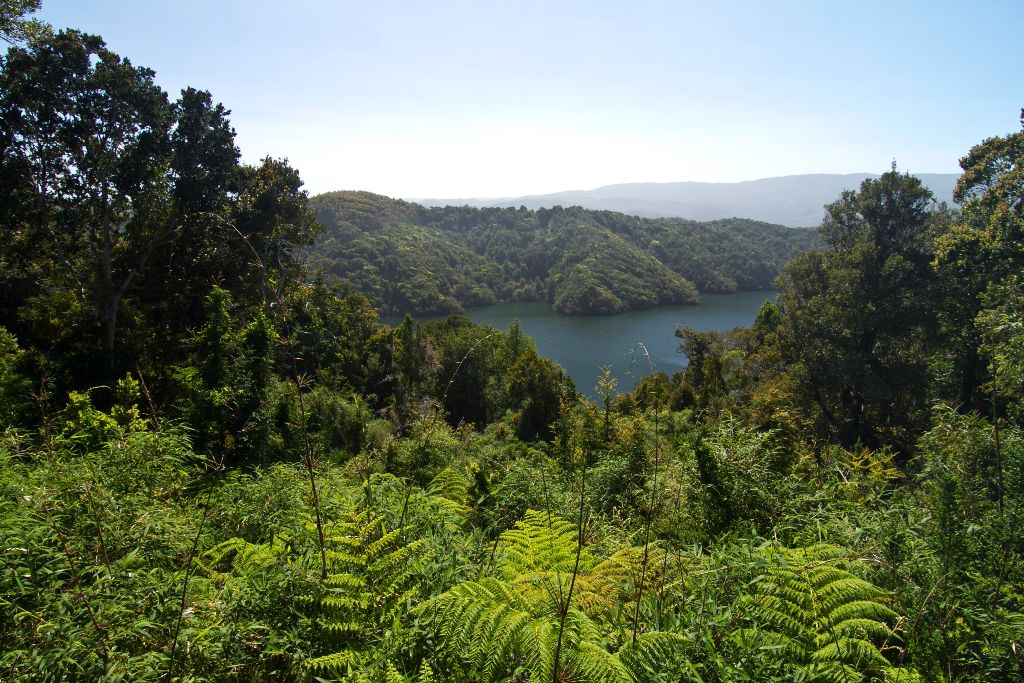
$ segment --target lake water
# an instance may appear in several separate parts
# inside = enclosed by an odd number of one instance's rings
[[[670,375],[685,366],[686,358],[678,351],[679,339],[673,334],[678,327],[687,326],[703,331],[725,331],[752,324],[758,310],[765,300],[776,300],[774,290],[731,294],[702,294],[702,304],[695,306],[665,306],[611,316],[567,316],[555,314],[548,304],[541,302],[500,304],[466,309],[465,315],[477,323],[505,330],[517,318],[524,332],[535,340],[538,352],[560,364],[572,377],[581,392],[592,396],[602,366],[609,365],[621,391],[630,389],[640,377],[653,371],[662,371]],[[395,325],[401,318],[384,320]],[[418,317],[421,322],[439,317]]]

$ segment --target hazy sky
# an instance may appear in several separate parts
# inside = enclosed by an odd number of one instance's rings
[[[230,110],[244,160],[288,156],[312,194],[335,189],[363,189],[400,197],[511,196],[643,181],[733,181],[812,172],[883,172],[895,158],[900,168],[914,172],[955,172],[958,158],[983,138],[1017,131],[1024,98],[1023,1],[727,1],[470,1],[44,0],[40,17],[58,27],[74,27],[103,36],[111,49],[157,71],[157,81],[175,97],[184,85],[208,90]]]

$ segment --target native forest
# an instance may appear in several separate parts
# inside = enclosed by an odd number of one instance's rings
[[[1009,111],[1006,129],[964,151],[952,206],[937,201],[919,179],[893,167],[827,203],[820,226],[801,230],[736,218],[702,222],[581,209],[427,207],[360,191],[307,197],[298,171],[282,158],[242,164],[228,110],[203,89],[163,92],[150,71],[111,51],[100,37],[32,22],[32,0],[0,4],[0,32],[9,45],[0,70],[0,681],[285,681],[522,683],[1022,681],[1024,675],[1024,128]],[[778,290],[747,327],[727,332],[675,329],[685,368],[619,387],[607,372],[595,387],[580,387],[518,327],[482,328],[459,314],[467,305],[538,300],[565,314],[609,314],[768,286]],[[383,324],[381,314],[453,313],[441,321]]]

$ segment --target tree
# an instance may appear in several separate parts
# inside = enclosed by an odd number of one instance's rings
[[[46,34],[49,29],[48,25],[38,20],[31,19],[27,17],[39,10],[42,4],[41,0],[0,0],[0,39],[10,44],[20,43]]]
[[[721,335],[713,331],[701,332],[685,325],[675,331],[675,336],[681,340],[679,351],[686,356],[688,362],[681,374],[680,386],[678,390],[680,402],[686,406],[701,410],[709,409],[714,402],[722,400],[728,393],[724,370],[724,358],[726,351]]]
[[[983,398],[977,396],[979,387],[986,381],[984,355],[980,350],[983,339],[976,320],[986,307],[987,290],[996,287],[1024,269],[1024,109],[1021,113],[1022,130],[1002,137],[989,138],[975,146],[959,162],[964,171],[955,188],[954,198],[963,204],[962,217],[938,240],[936,258],[937,268],[950,292],[944,312],[945,333],[955,359],[959,382],[958,403],[965,408],[979,408]]]
[[[820,231],[830,249],[807,252],[791,260],[780,276],[778,337],[788,364],[787,372],[795,381],[797,401],[814,416],[820,435],[849,447],[859,442],[870,446],[889,445],[909,447],[927,405],[927,350],[934,333],[930,232],[934,216],[932,196],[917,178],[892,170],[877,179],[864,180],[858,192],[846,191],[838,200],[826,206],[827,216]]]
[[[175,105],[153,81],[154,71],[136,66],[107,49],[99,37],[68,31],[11,49],[0,73],[0,119],[5,133],[0,138],[0,155],[4,168],[1,196],[19,208],[18,221],[4,221],[4,233],[28,228],[47,255],[37,259],[36,273],[44,291],[71,291],[93,310],[101,329],[101,344],[110,365],[114,365],[119,313],[127,293],[162,245],[182,234],[186,226],[223,199],[238,156],[223,108],[213,106],[209,94],[187,89]]]

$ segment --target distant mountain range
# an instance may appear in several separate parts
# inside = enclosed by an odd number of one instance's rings
[[[508,198],[420,199],[410,200],[426,206],[517,207],[524,206],[528,209],[579,206],[590,209],[605,210],[652,218],[677,217],[700,221],[737,217],[793,227],[817,227],[824,217],[824,205],[837,199],[843,190],[857,190],[864,179],[877,178],[877,174],[857,173],[853,174],[811,174],[786,176],[732,183],[686,182],[614,184],[591,190],[582,190]],[[916,174],[934,194],[937,200],[952,204],[952,190],[960,174],[930,174]]]

